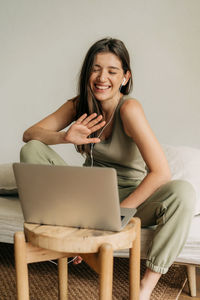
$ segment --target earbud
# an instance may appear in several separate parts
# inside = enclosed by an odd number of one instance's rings
[[[125,76],[122,83],[122,86],[125,84],[126,80]]]

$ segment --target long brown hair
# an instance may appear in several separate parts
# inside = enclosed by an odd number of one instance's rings
[[[88,51],[83,62],[79,78],[78,89],[78,97],[76,101],[76,119],[77,119],[86,112],[88,116],[93,113],[102,114],[102,110],[100,105],[91,92],[88,84],[95,57],[98,53],[105,52],[110,52],[116,55],[121,61],[124,74],[129,70],[131,74],[130,59],[129,54],[124,44],[121,40],[110,38],[105,38],[98,41],[91,46]],[[129,94],[132,88],[133,80],[132,81],[132,74],[126,85],[121,87],[120,92],[125,95]],[[82,153],[88,153],[91,145],[78,145],[76,148],[78,152]],[[98,133],[96,132],[91,136],[96,137]]]

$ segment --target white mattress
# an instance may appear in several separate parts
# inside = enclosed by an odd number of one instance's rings
[[[0,242],[10,243],[14,243],[13,237],[15,232],[18,231],[23,231],[23,224],[24,220],[22,212],[20,203],[17,197],[7,196],[0,196]]]
[[[179,255],[176,260],[178,262],[188,262],[200,265],[200,214],[193,218],[189,233],[186,243],[184,247]]]
[[[0,196],[0,242],[13,243],[13,236],[16,231],[23,231],[23,223],[24,221],[20,203],[17,197],[5,196],[6,197]],[[193,218],[187,241],[179,256],[177,257],[176,262],[191,263],[195,264],[200,265],[200,215]],[[146,257],[146,252],[153,235],[153,229],[142,229],[141,238],[141,257],[144,258]],[[115,256],[124,257],[128,257],[128,250],[123,250],[115,252]]]

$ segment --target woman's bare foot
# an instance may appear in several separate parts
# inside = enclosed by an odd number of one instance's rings
[[[147,268],[144,275],[143,279],[141,280],[140,291],[140,299],[138,300],[150,300],[150,297],[157,283],[161,276],[161,274],[153,271],[148,268]]]
[[[142,283],[141,282],[140,291],[140,296],[139,300],[150,300],[151,292],[152,291],[148,291],[145,287],[145,285],[144,287]]]
[[[83,259],[82,258],[81,256],[78,256],[74,259],[73,264],[75,264],[76,265],[81,263]]]

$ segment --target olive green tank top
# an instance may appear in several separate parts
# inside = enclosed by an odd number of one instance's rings
[[[108,167],[115,168],[117,172],[118,180],[118,184],[124,186],[129,185],[131,181],[136,181],[139,183],[146,175],[147,171],[145,163],[143,159],[137,146],[132,138],[131,138],[125,133],[120,115],[120,107],[127,99],[123,97],[118,104],[114,115],[114,119],[112,132],[108,139],[104,140],[99,143],[95,144],[93,151],[93,166],[102,167]],[[85,161],[84,166],[91,166],[91,158],[88,156]]]

